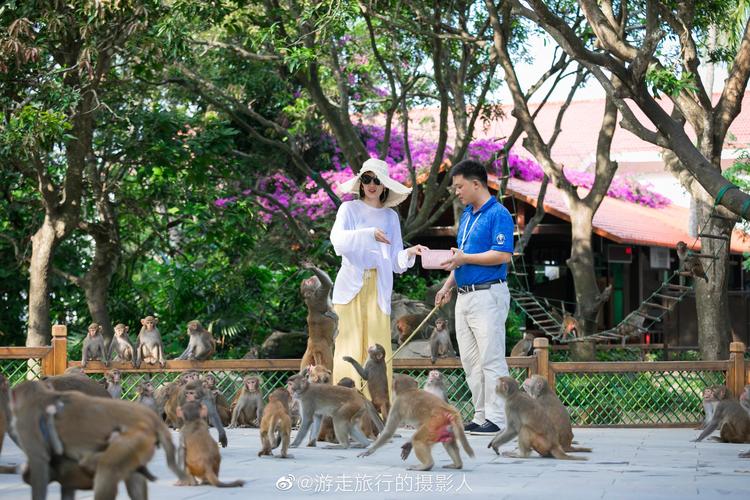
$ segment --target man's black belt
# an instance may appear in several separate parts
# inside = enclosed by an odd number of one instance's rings
[[[457,288],[459,294],[469,293],[475,291],[488,289],[492,286],[496,284],[500,284],[506,281],[501,279],[483,283],[459,286]]]

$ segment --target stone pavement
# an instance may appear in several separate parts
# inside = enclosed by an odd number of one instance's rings
[[[222,450],[223,459],[220,475],[221,480],[245,479],[248,483],[242,488],[220,490],[209,486],[175,487],[173,474],[166,469],[163,451],[159,449],[149,468],[160,479],[149,486],[151,499],[165,500],[197,498],[209,500],[231,498],[323,499],[327,498],[410,499],[433,499],[450,496],[501,499],[529,498],[582,499],[703,499],[726,498],[750,499],[750,459],[740,459],[736,455],[750,446],[710,442],[696,443],[690,442],[698,432],[687,429],[574,429],[579,445],[595,448],[586,462],[565,461],[537,458],[523,460],[498,457],[486,447],[490,437],[469,436],[477,456],[473,459],[466,457],[464,470],[457,471],[441,468],[450,461],[441,446],[435,447],[436,468],[430,472],[408,472],[399,457],[400,446],[412,431],[402,430],[402,435],[370,457],[358,458],[359,449],[335,450],[304,448],[292,450],[294,459],[257,458],[260,442],[257,429],[228,429],[229,447]],[[30,489],[15,475],[0,475],[0,499],[29,499]],[[23,462],[23,455],[7,437],[0,459],[2,464]],[[59,498],[59,486],[50,485],[50,498]],[[79,492],[78,498],[92,498],[91,492]],[[121,486],[119,498],[128,498]]]

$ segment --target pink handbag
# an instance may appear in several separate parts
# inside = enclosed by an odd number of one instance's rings
[[[428,250],[421,253],[421,263],[423,268],[428,269],[442,269],[442,263],[451,258],[453,254],[451,250]]]

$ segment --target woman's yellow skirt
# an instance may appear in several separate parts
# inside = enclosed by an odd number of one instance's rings
[[[351,364],[343,360],[343,356],[350,356],[364,366],[368,358],[368,347],[377,343],[384,347],[387,360],[392,355],[390,317],[378,307],[377,292],[377,274],[375,269],[365,270],[362,288],[354,298],[347,304],[334,304],[334,309],[339,318],[337,335],[334,348],[333,375],[334,385],[343,377],[348,377],[354,380],[356,388],[361,389],[364,382]],[[392,391],[392,362],[387,362],[387,372],[389,395]],[[365,396],[369,398],[369,391],[365,388]]]

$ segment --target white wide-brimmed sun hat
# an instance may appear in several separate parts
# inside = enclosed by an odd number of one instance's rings
[[[376,175],[384,187],[388,189],[388,194],[383,204],[386,207],[395,207],[405,200],[411,192],[412,188],[406,186],[396,180],[391,178],[388,173],[388,164],[381,160],[374,158],[370,158],[364,162],[358,174],[354,177],[338,185],[338,190],[341,194],[348,193],[359,194],[360,182],[361,175],[367,172],[371,172]]]

